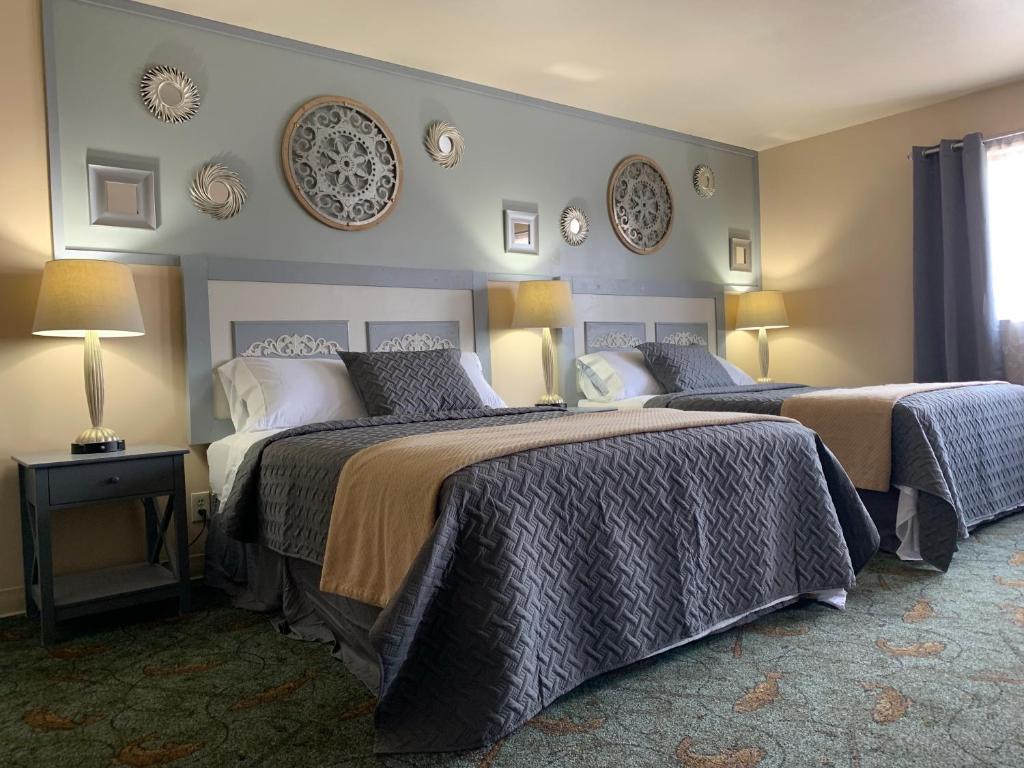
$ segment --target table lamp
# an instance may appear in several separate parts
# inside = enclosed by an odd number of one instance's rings
[[[32,334],[43,336],[84,338],[84,372],[86,395],[92,426],[82,432],[71,446],[71,453],[98,453],[124,450],[125,444],[113,429],[103,426],[104,386],[100,338],[144,335],[143,321],[133,279],[129,268],[117,262],[94,260],[65,259],[50,261],[45,265]]]
[[[537,404],[544,405],[565,405],[563,398],[555,392],[555,353],[551,332],[552,328],[570,327],[575,323],[572,300],[571,285],[568,281],[552,280],[530,280],[519,283],[512,326],[516,328],[542,328],[542,360],[546,393]]]
[[[778,291],[754,291],[739,295],[736,325],[736,330],[758,330],[760,366],[761,375],[757,380],[762,383],[771,383],[772,379],[768,376],[769,366],[769,348],[766,330],[789,327],[789,322],[782,293]]]

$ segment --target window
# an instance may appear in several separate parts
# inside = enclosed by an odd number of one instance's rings
[[[996,311],[998,320],[1024,321],[1024,139],[990,144],[987,154],[989,226],[989,238]]]

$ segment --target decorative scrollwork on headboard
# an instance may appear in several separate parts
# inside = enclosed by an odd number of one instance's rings
[[[643,342],[642,339],[632,334],[620,332],[612,332],[598,336],[591,341],[594,348],[607,350],[618,349],[627,349],[635,347]]]
[[[690,323],[656,322],[655,327],[655,341],[685,346],[702,346],[710,349],[709,341],[711,332],[707,323],[694,322]]]
[[[684,346],[707,346],[707,339],[701,337],[695,334],[687,332],[677,332],[664,337],[661,341],[666,343]]]
[[[631,349],[646,341],[647,335],[645,322],[602,322],[586,321],[584,325],[584,332],[585,350],[588,354],[601,351],[612,350]]]
[[[367,323],[367,349],[373,352],[424,351],[443,349],[460,349],[460,329],[458,321],[372,321]]]
[[[253,342],[238,356],[247,357],[306,357],[334,355],[345,350],[340,343],[328,340],[322,337],[316,338],[309,334],[283,334],[275,338],[267,338],[263,340]]]
[[[441,336],[422,333],[411,333],[400,336],[391,337],[380,342],[372,351],[377,352],[412,351],[423,351],[455,348],[455,344],[450,340]]]
[[[308,358],[335,358],[338,352],[349,349],[348,321],[233,321],[232,326],[234,355],[242,357]]]

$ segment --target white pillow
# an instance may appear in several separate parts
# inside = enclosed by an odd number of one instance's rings
[[[622,350],[607,350],[586,355],[577,359],[578,384],[586,399],[601,402],[610,402],[643,395],[652,395],[664,393],[663,389],[646,364],[643,353],[636,349],[624,349]]]
[[[507,407],[505,402],[492,388],[483,375],[482,364],[477,354],[472,352],[462,352],[460,362],[478,393],[484,405],[491,408],[503,408]]]
[[[716,355],[716,359],[721,363],[732,380],[735,385],[751,385],[756,383],[754,379],[736,366],[725,359]]]
[[[346,367],[340,359],[307,358],[303,359],[239,357],[219,367],[218,373],[225,390],[236,432],[289,428],[317,422],[366,417],[367,412],[351,381]]]
[[[577,376],[579,387],[589,401],[611,402],[639,396],[660,394],[664,391],[647,366],[642,352],[635,349],[607,350],[582,356],[577,361]],[[715,355],[735,385],[747,385],[756,383],[752,378],[730,362]]]

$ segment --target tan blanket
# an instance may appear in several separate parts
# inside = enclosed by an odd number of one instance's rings
[[[890,489],[892,461],[892,413],[894,405],[902,398],[913,394],[937,390],[987,384],[998,382],[956,382],[952,383],[926,383],[893,384],[845,389],[834,389],[807,393],[785,399],[781,411],[782,415],[795,419],[817,432],[824,442],[835,455],[857,488],[884,492]]]
[[[448,431],[395,439],[364,449],[348,460],[339,478],[327,540],[320,589],[347,597],[382,607],[393,597],[435,524],[439,492],[446,478],[463,468],[487,460],[542,447],[598,440],[622,435],[757,421],[791,421],[782,417],[722,412],[687,412],[664,409],[637,409],[623,411],[575,415],[519,424]]]

